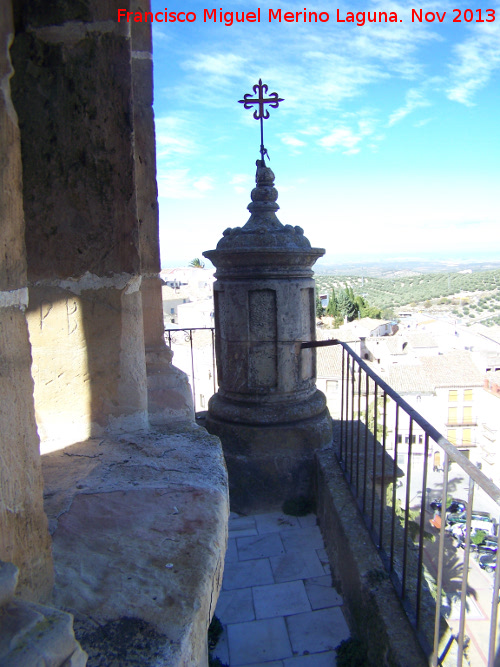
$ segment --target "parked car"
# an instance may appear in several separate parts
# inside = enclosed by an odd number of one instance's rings
[[[452,514],[462,512],[467,509],[467,503],[460,499],[452,499],[446,509],[447,512]],[[441,511],[442,505],[442,498],[435,498],[430,504],[431,509],[434,511]]]
[[[495,554],[497,550],[498,546],[498,537],[491,535],[485,535],[484,540],[479,544],[475,544],[471,539],[470,549],[474,551],[491,553]],[[465,549],[465,535],[461,541],[460,541],[458,546]]]
[[[495,571],[496,567],[496,554],[491,553],[487,553],[480,556],[479,561],[479,566],[487,572],[491,572]]]
[[[482,527],[487,533],[496,534],[496,525],[494,520],[489,513],[473,510],[471,515],[472,525],[474,527]],[[466,518],[467,514],[465,510],[461,512],[448,514],[446,518],[447,524],[466,523]],[[490,529],[492,525],[494,529]]]

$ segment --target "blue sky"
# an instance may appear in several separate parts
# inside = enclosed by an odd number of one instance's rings
[[[357,256],[374,259],[381,255],[418,255],[427,252],[469,256],[484,253],[500,258],[500,5],[441,0],[427,3],[368,0],[345,3],[234,0],[229,4],[189,0],[166,3],[152,0],[152,11],[194,11],[198,19],[193,23],[153,23],[157,157],[162,264],[200,257],[203,251],[214,248],[224,229],[245,224],[260,143],[259,122],[238,102],[260,79],[285,100],[264,124],[264,139],[276,177],[282,223],[302,226],[313,246],[326,248],[328,260],[337,261]],[[329,23],[269,23],[268,8],[295,11],[329,12]],[[337,24],[336,9],[344,19],[348,11],[396,11],[399,23]],[[203,23],[203,9],[251,13],[261,7],[261,23]],[[443,23],[411,23],[411,8],[447,14]],[[478,8],[496,11],[495,22],[477,23]],[[474,9],[474,22],[464,22],[465,9]],[[458,8],[463,22],[452,22]]]

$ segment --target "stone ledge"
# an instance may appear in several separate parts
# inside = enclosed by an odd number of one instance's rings
[[[366,642],[371,663],[381,667],[426,667],[428,663],[390,581],[385,575],[385,570],[363,522],[335,457],[333,449],[316,451],[317,473],[317,516],[331,565],[334,584],[345,598],[347,619],[352,632]]]
[[[207,628],[214,610],[222,581],[229,509],[227,475],[219,440],[194,424],[188,423],[175,428],[123,435],[120,439],[93,439],[44,456],[42,462],[45,484],[46,507],[52,535],[56,578],[54,603],[75,615],[75,632],[89,656],[89,667],[112,664],[117,657],[117,641],[126,665],[207,665]]]
[[[18,578],[18,568],[12,564],[0,561],[0,589],[2,593],[0,600],[0,664],[4,667],[25,667],[29,665],[45,665],[49,667],[86,667],[87,655],[76,641],[73,631],[72,616],[53,608],[15,598],[14,593]]]

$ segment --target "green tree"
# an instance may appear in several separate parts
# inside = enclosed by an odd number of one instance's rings
[[[349,288],[347,288],[339,292],[338,303],[338,309],[340,314],[349,322],[353,320],[357,317],[358,313],[358,309],[356,304],[350,295]]]
[[[479,546],[484,540],[488,533],[486,531],[482,530],[477,530],[472,534],[470,539],[473,544],[477,546]]]
[[[316,295],[316,315],[317,319],[322,317],[324,313],[324,309],[322,305],[321,301],[318,295]]]
[[[205,265],[203,261],[202,262],[199,258],[195,258],[189,263],[189,267],[196,268],[204,269]]]
[[[330,298],[327,306],[326,313],[329,316],[334,317],[338,315],[339,313],[337,298],[335,293],[335,289],[332,287]]]

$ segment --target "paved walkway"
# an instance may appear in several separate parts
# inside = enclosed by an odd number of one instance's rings
[[[343,600],[332,587],[328,561],[315,515],[297,518],[275,512],[245,517],[232,514],[229,523],[229,541],[222,589],[215,612],[224,627],[224,631],[212,655],[231,667],[331,667],[336,665],[335,647],[350,635],[342,610]]]

